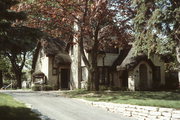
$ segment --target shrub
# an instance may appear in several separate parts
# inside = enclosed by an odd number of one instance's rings
[[[42,90],[46,91],[53,90],[53,87],[49,85],[44,85],[43,87],[42,85]]]
[[[104,90],[108,90],[108,86],[106,85],[101,85],[100,84],[99,89],[103,91]]]
[[[32,85],[32,90],[35,91],[41,91],[42,86],[40,85],[34,85],[33,87]]]
[[[53,90],[58,90],[60,88],[56,85],[55,85],[53,86],[52,87]]]

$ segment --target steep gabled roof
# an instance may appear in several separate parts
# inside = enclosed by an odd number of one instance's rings
[[[66,46],[67,44],[65,42],[58,38],[53,38],[49,37],[45,39],[42,39],[40,42],[42,48],[47,56],[50,55],[55,55],[59,53],[60,52],[65,53]]]
[[[114,62],[111,68],[112,70],[116,70],[117,65],[121,65],[123,61],[127,56],[130,50],[129,46],[128,48],[124,49],[121,50],[119,56],[118,57]]]
[[[45,37],[47,38],[44,38],[38,41],[35,51],[35,53],[33,59],[32,69],[35,70],[36,63],[38,58],[38,55],[41,49],[43,49],[46,56],[54,56],[55,58],[55,62],[56,64],[60,64],[65,63],[63,64],[70,63],[71,63],[71,59],[67,51],[66,52],[67,47],[67,43],[62,40],[59,38]]]
[[[57,53],[59,54],[55,55],[55,60],[54,58],[55,61],[56,66],[57,65],[62,64],[70,64],[72,61],[68,53]]]
[[[150,59],[148,59],[147,55],[142,53],[143,54],[135,55],[134,51],[135,53],[135,49],[136,48],[132,47],[125,58],[123,60],[117,67],[117,70],[128,70],[132,69],[138,65],[140,61],[146,61],[153,69],[154,65]]]

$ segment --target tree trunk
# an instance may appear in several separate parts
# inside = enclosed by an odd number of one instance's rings
[[[91,90],[99,91],[99,86],[98,71],[97,62],[97,58],[98,52],[97,54],[97,49],[93,49],[91,55],[91,69],[89,71],[89,75],[91,76],[89,81],[91,82]]]
[[[0,88],[4,87],[3,86],[3,77],[2,70],[0,70]]]
[[[21,81],[22,74],[22,70],[25,64],[26,58],[26,52],[21,53],[23,54],[9,53],[8,52],[6,53],[11,62],[13,70],[14,71],[17,82],[17,88],[21,89],[22,88]],[[18,54],[21,58],[22,59],[18,59]],[[20,62],[16,62],[19,61],[20,60]]]
[[[180,88],[180,43],[179,43],[176,48],[176,55],[178,63],[178,74],[179,86]]]
[[[97,67],[90,70],[89,71],[89,75],[88,82],[89,80],[88,85],[89,83],[88,87],[88,90],[97,91],[99,91],[99,84],[98,73],[97,68]]]
[[[96,66],[94,75],[95,83],[95,91],[99,91],[99,84],[98,71],[97,67]]]
[[[15,72],[15,74],[17,82],[17,88],[20,89],[22,88],[22,84],[21,79],[22,73],[20,72]]]

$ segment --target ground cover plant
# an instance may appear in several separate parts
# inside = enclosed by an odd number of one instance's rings
[[[5,94],[0,93],[0,120],[40,120],[39,116],[38,118],[39,115],[33,112],[22,103],[20,103],[15,100],[10,96]]]
[[[163,107],[180,109],[180,90],[168,91],[134,91],[136,92],[128,91],[103,91],[95,92],[83,90],[76,90],[72,91],[65,91],[62,93],[66,96],[74,98],[80,98],[92,101],[102,102],[101,101],[117,103],[124,104],[140,105],[145,106],[154,106]]]

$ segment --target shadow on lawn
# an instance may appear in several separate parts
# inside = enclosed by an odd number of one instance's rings
[[[38,118],[39,115],[38,115],[30,110],[31,109],[20,107],[14,107],[0,106],[0,119],[3,120],[40,120],[39,116]]]
[[[4,106],[0,106],[0,120],[40,120],[39,116],[38,118],[39,115],[31,111],[30,109],[21,107],[12,107]]]
[[[123,100],[128,99],[126,100],[131,99],[139,99],[144,100],[149,99],[164,100],[168,100],[179,101],[180,99],[180,90],[177,90],[173,91],[134,91],[136,92],[128,91],[124,91],[108,92],[101,92],[97,93],[93,96],[90,96],[94,98],[102,96],[100,97],[102,98],[98,100],[100,100],[104,99],[105,100],[112,100],[125,99]]]
[[[163,91],[159,92],[159,91],[156,92],[152,91],[154,92],[146,91],[140,91],[142,92],[138,91],[140,92],[125,92],[120,94],[124,96],[128,95],[132,97],[132,98],[139,99],[145,99],[143,100],[147,99],[151,99],[166,100],[178,100],[176,101],[180,100],[180,92],[165,91]]]

